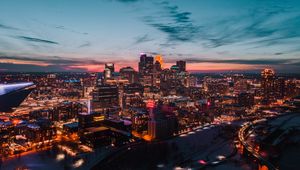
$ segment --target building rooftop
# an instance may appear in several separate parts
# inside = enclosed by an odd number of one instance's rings
[[[86,130],[93,133],[101,131],[105,131],[110,129],[109,128],[101,126],[102,127],[95,127],[87,128]]]

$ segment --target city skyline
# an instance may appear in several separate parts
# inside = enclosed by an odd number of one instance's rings
[[[137,0],[108,0],[88,2],[80,1],[16,1],[3,1],[0,7],[2,14],[0,18],[0,71],[97,71],[103,71],[103,63],[114,62],[118,71],[121,67],[130,66],[137,70],[137,64],[141,51],[154,56],[158,54],[162,55],[166,67],[170,67],[178,60],[185,60],[189,71],[232,71],[240,70],[253,71],[268,67],[274,68],[277,72],[296,73],[300,71],[299,49],[298,45],[300,41],[299,22],[300,11],[296,10],[300,7],[300,2],[295,0],[285,1],[240,1],[234,0],[225,2],[220,0],[208,1],[170,1],[159,0],[155,1]]]

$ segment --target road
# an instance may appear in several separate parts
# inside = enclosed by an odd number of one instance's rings
[[[248,135],[248,132],[251,128],[253,126],[260,121],[258,120],[256,121],[254,121],[246,123],[239,131],[238,137],[240,141],[242,144],[251,155],[258,159],[262,164],[267,166],[269,170],[277,170],[277,169],[274,165],[259,154],[259,152],[257,152],[252,145],[248,143],[245,137],[246,136]]]

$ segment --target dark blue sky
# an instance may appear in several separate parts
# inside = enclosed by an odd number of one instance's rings
[[[188,70],[237,70],[242,69],[253,70],[265,67],[272,67],[281,72],[300,72],[300,1],[296,0],[175,0],[169,1],[159,0],[44,0],[1,0],[0,5],[0,71],[61,71],[65,70],[82,71],[86,70],[95,71],[101,70],[104,62],[113,62],[119,67],[129,65],[136,67],[140,51],[154,55],[161,54],[166,62],[165,66],[171,65],[175,60],[184,59],[188,61]]]

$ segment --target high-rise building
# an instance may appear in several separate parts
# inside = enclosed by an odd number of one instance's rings
[[[112,63],[107,63],[105,64],[105,68],[106,68],[110,69],[112,73],[115,72],[114,64]]]
[[[159,61],[155,61],[154,66],[154,72],[157,72],[155,73],[162,71],[162,67],[160,62]]]
[[[142,53],[140,57],[139,68],[139,73],[142,75],[140,76],[149,75],[152,73],[153,69],[153,64],[154,60],[152,56],[147,56],[146,54]]]
[[[159,63],[162,69],[163,65],[163,59],[161,55],[156,55],[155,58],[155,63],[158,62],[159,62]]]
[[[104,78],[107,79],[112,78],[112,76],[115,70],[114,68],[114,64],[112,63],[107,63],[105,64],[104,73]]]
[[[180,60],[181,61],[176,61],[176,65],[178,66],[179,70],[179,72],[185,72],[186,70],[186,61]]]
[[[118,107],[119,105],[119,95],[118,86],[114,85],[102,84],[104,85],[99,85],[95,87],[94,91],[92,93],[92,109],[95,111],[102,111],[109,108]]]
[[[300,94],[299,93],[298,91],[297,93],[297,88],[299,91],[299,87],[298,89],[295,81],[296,80],[287,80],[286,83],[286,96],[289,97],[294,97]]]
[[[153,86],[158,87],[160,86],[160,81],[162,69],[161,64],[159,61],[155,61],[153,73]]]
[[[263,99],[264,103],[268,104],[269,103],[274,100],[275,86],[274,81],[275,83],[275,74],[274,70],[270,69],[264,69],[261,73],[261,84]]]
[[[120,69],[120,76],[123,78],[127,79],[129,82],[130,83],[137,83],[138,81],[138,76],[136,71],[131,67],[124,67]]]
[[[154,103],[152,108],[151,106],[151,102],[150,105],[148,102],[149,115],[150,119],[148,122],[148,135],[149,135],[151,139],[160,139],[169,137],[173,135],[177,130],[177,120],[175,116],[171,113],[170,115],[166,110],[163,110],[163,106],[162,104],[158,104],[156,108],[154,105],[155,105]]]
[[[280,77],[275,80],[275,84],[274,86],[276,87],[274,87],[276,91],[276,98],[278,99],[282,99],[284,98],[286,94],[285,79],[282,77]]]
[[[139,71],[141,83],[144,86],[152,86],[153,84],[153,73],[154,67],[153,63],[154,59],[152,56],[147,56],[146,54],[142,53],[140,57],[139,67]]]
[[[126,109],[126,108],[133,107],[142,107],[144,104],[142,96],[143,96],[144,89],[142,85],[138,83],[132,83],[134,84],[129,84],[124,86],[122,102],[122,107]]]

